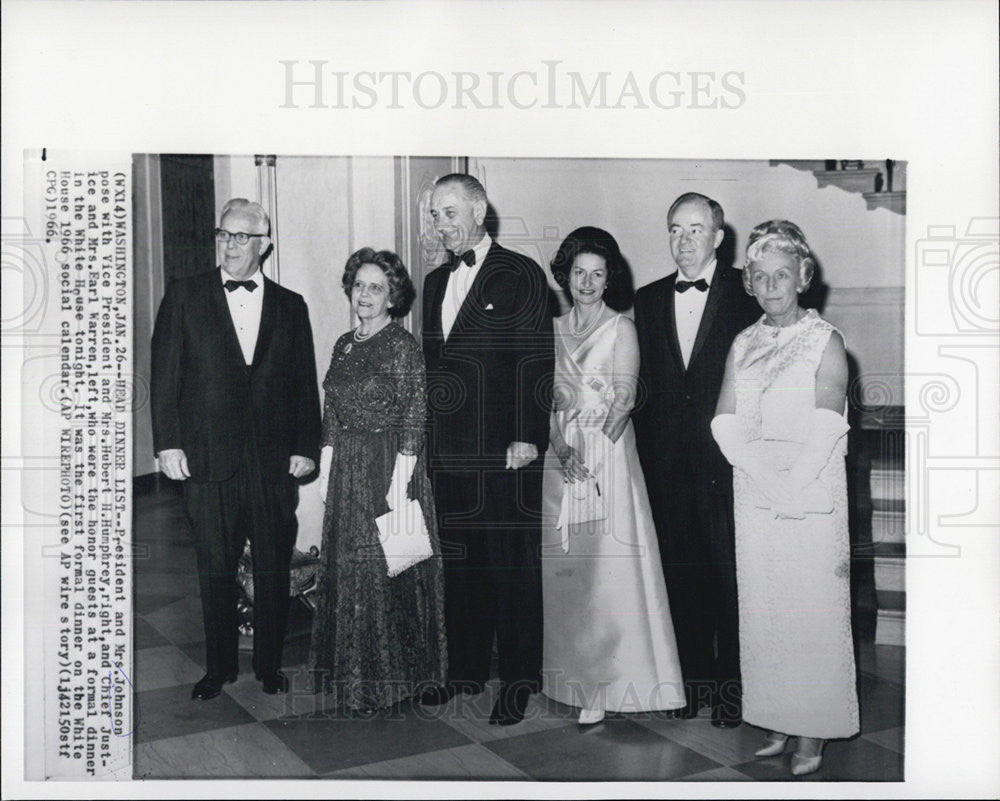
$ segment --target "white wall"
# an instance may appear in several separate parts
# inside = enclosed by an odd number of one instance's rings
[[[767,161],[705,161],[474,158],[469,170],[483,181],[500,221],[499,239],[509,247],[523,251],[547,267],[562,238],[579,225],[597,225],[614,234],[631,266],[637,288],[675,270],[667,248],[666,213],[672,201],[682,193],[695,190],[719,200],[734,234],[738,267],[750,228],[762,221],[780,216],[800,224],[820,262],[822,280],[831,288],[823,314],[844,332],[850,354],[856,359],[868,402],[902,404],[903,338],[904,217],[883,209],[868,211],[863,197],[832,187],[818,189],[814,175],[785,165],[771,167]]]

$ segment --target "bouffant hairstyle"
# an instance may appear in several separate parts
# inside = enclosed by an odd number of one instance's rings
[[[552,274],[557,284],[563,289],[569,303],[573,305],[573,299],[568,289],[569,275],[577,255],[592,254],[604,259],[607,271],[607,281],[603,296],[606,304],[616,311],[624,311],[631,307],[633,298],[631,274],[614,237],[608,232],[600,228],[585,226],[575,230],[566,237],[550,264]]]
[[[753,263],[760,260],[767,253],[780,252],[793,256],[798,263],[797,289],[800,294],[809,288],[815,269],[815,260],[804,234],[796,224],[787,220],[776,219],[764,222],[754,227],[749,236],[745,262],[742,272],[743,284],[748,294],[753,294],[750,272]]]
[[[352,254],[347,261],[342,280],[342,285],[346,295],[350,299],[357,272],[364,264],[373,264],[379,267],[387,277],[389,288],[389,315],[395,318],[403,317],[408,313],[415,298],[416,292],[409,274],[400,258],[393,252],[386,250],[377,251],[369,247],[364,247]]]

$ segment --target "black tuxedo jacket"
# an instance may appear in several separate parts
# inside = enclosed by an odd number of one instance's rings
[[[761,315],[756,303],[745,291],[739,270],[717,267],[708,295],[688,366],[684,366],[676,330],[675,311],[675,273],[641,288],[636,294],[634,310],[640,349],[640,395],[633,416],[638,435],[639,449],[647,477],[670,480],[668,466],[681,461],[690,464],[692,460],[712,470],[728,472],[726,463],[712,437],[710,427],[720,392],[728,351],[736,335]]]
[[[273,482],[288,474],[290,456],[299,455],[318,461],[321,429],[319,398],[312,337],[306,304],[301,296],[264,277],[264,294],[260,326],[252,364],[247,367],[228,307],[219,269],[172,282],[167,288],[156,319],[152,341],[151,405],[155,451],[181,447],[187,456],[191,479],[196,482],[221,481],[235,475],[248,437],[255,434],[261,472]]]
[[[531,259],[493,243],[445,342],[442,333],[441,311],[450,271],[445,265],[429,272],[424,284],[422,341],[427,365],[431,454],[456,467],[464,460],[470,465],[483,458],[490,465],[499,457],[501,469],[508,445],[514,440],[536,444],[540,456],[548,445],[553,360],[553,331],[546,279],[538,265]]]

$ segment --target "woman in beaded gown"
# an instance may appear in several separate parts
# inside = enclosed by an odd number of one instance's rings
[[[320,687],[334,695],[334,705],[364,716],[418,694],[429,684],[444,682],[447,666],[443,605],[443,572],[424,448],[426,409],[424,360],[420,347],[409,333],[391,320],[407,313],[416,293],[404,266],[394,253],[365,248],[349,257],[342,282],[360,325],[337,340],[324,382],[325,393],[320,485],[326,503],[309,664]],[[405,501],[406,497],[418,499],[435,554],[390,579],[375,519]]]
[[[755,296],[765,313],[758,322],[738,334],[731,348],[713,429],[717,443],[734,468],[735,536],[744,721],[770,730],[758,757],[782,754],[789,735],[798,737],[798,747],[791,761],[791,773],[799,776],[819,769],[825,739],[850,737],[860,730],[850,609],[850,564],[845,463],[847,363],[842,335],[815,312],[801,308],[797,296],[809,286],[814,263],[802,230],[788,221],[775,220],[759,225],[750,236],[743,276],[747,291]]]
[[[638,369],[638,343],[633,321],[614,310],[629,306],[628,269],[612,236],[599,228],[584,227],[569,234],[550,266],[558,283],[567,289],[574,308],[555,321],[556,358],[553,415],[543,481],[543,693],[557,701],[581,708],[580,724],[598,723],[607,712],[635,712],[675,709],[685,706],[682,678],[656,535],[629,414],[634,404]]]

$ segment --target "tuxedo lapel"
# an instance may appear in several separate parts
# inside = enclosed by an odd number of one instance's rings
[[[497,261],[495,257],[501,248],[494,240],[459,310],[451,331],[450,336],[465,329],[469,323],[469,317],[472,309],[482,305],[481,302],[482,288],[487,275]],[[458,269],[465,269],[463,266]]]
[[[426,333],[440,339],[443,333],[442,310],[447,284],[450,274],[446,268],[439,268],[430,274],[431,278],[429,289],[430,295],[430,301],[427,307],[428,311],[427,319],[423,321]]]
[[[214,273],[215,279],[212,283],[209,296],[211,318],[213,322],[224,330],[223,337],[227,344],[227,348],[230,353],[230,357],[245,367],[245,360],[225,294],[227,290],[223,286],[221,278],[221,269]]]
[[[262,288],[264,292],[260,322],[251,367],[255,367],[264,360],[273,337],[275,329],[277,316],[277,298],[276,285],[269,279],[262,276],[264,284]]]
[[[661,301],[664,309],[663,321],[665,329],[664,333],[667,344],[667,351],[682,375],[685,370],[677,330],[675,295],[675,284],[677,275],[675,271],[667,280],[663,286],[664,295]]]
[[[722,272],[723,268],[717,266],[715,278],[712,282],[708,291],[708,295],[688,364],[688,368],[693,364],[710,333],[714,321],[718,312],[722,297],[727,292],[726,281]]]

